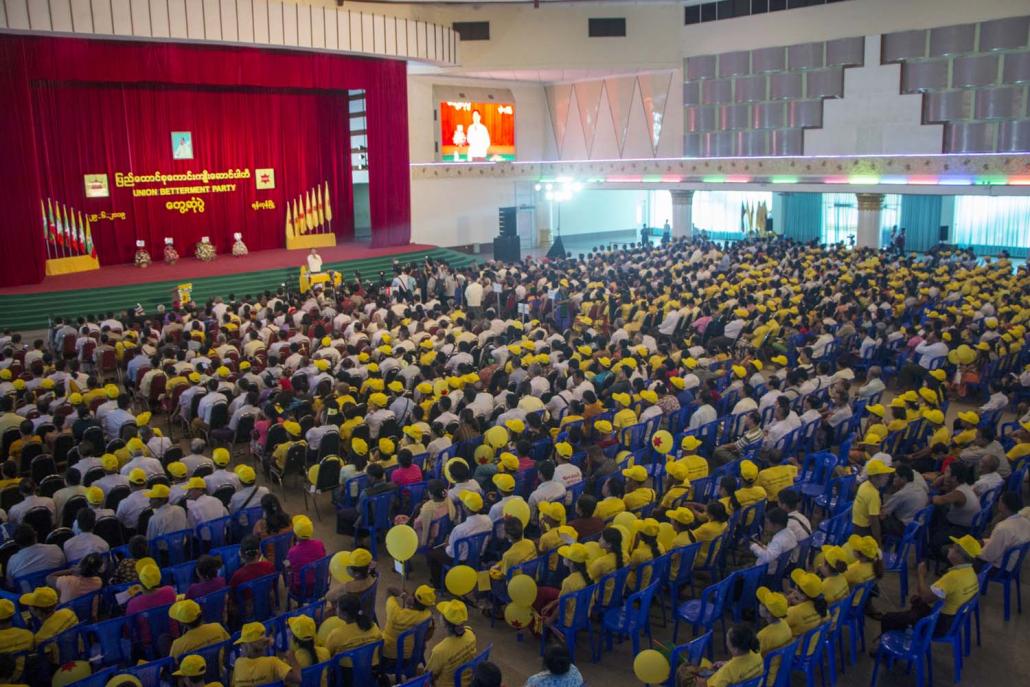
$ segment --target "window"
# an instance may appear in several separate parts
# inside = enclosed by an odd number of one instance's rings
[[[850,247],[857,238],[858,214],[857,199],[854,193],[822,193],[823,215],[821,242],[827,245],[842,243]],[[881,211],[880,246],[885,245],[885,238],[893,226],[900,224],[901,204],[901,196],[896,194],[885,195]]]
[[[588,37],[626,37],[626,18],[588,18]]]
[[[732,191],[699,191],[694,194],[692,202],[692,222],[697,229],[709,232],[713,239],[722,240],[731,236],[740,237],[753,223],[757,225],[757,217],[763,202],[768,218],[772,210],[772,192]]]
[[[983,247],[983,253],[992,254],[1005,248],[1016,257],[1025,257],[1030,246],[1030,197],[956,196],[955,200],[952,239],[953,243],[963,246]]]
[[[702,0],[684,8],[684,23],[687,25],[759,14],[790,9],[795,9],[838,2],[843,0]]]
[[[461,41],[486,41],[490,39],[490,23],[487,21],[477,21],[473,22],[454,22],[452,26],[455,32],[457,32]]]

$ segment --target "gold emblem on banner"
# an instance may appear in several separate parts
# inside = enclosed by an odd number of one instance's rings
[[[100,198],[109,197],[109,191],[108,178],[107,174],[85,174],[84,181],[85,196],[88,198]]]
[[[273,168],[257,168],[255,171],[255,179],[256,189],[261,190],[269,190],[275,188],[275,177]]]

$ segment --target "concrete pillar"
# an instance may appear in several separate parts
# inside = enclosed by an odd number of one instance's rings
[[[884,195],[880,193],[857,193],[858,215],[856,238],[856,248],[878,248],[880,239],[881,213]]]
[[[671,190],[672,204],[672,238],[691,238],[693,234],[692,213],[692,199],[694,194],[693,190]]]

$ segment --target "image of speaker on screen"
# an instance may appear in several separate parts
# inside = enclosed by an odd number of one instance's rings
[[[482,122],[482,114],[477,110],[472,110],[472,123],[469,127],[467,135],[469,161],[483,161],[487,160],[491,141],[489,132],[487,128]]]
[[[440,159],[449,162],[494,162],[515,160],[514,105],[509,103],[489,103],[462,101],[442,101],[440,105],[440,138],[441,142]]]

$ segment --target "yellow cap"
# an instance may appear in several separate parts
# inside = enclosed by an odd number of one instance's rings
[[[852,549],[859,552],[866,557],[870,559],[877,559],[880,555],[880,549],[876,540],[870,536],[863,536],[854,540],[849,537],[849,543],[852,547]]]
[[[201,379],[201,375],[195,371],[188,374],[188,380],[193,383],[196,384],[200,383]]]
[[[310,539],[313,535],[313,524],[309,517],[305,515],[295,515],[292,520],[294,534],[299,539]]]
[[[894,473],[895,469],[887,465],[880,459],[871,459],[866,465],[866,469],[867,475],[871,477],[881,475]]]
[[[438,603],[436,607],[441,616],[449,623],[453,625],[461,625],[468,621],[468,610],[464,602],[456,599]]]
[[[497,473],[492,478],[493,484],[501,491],[507,493],[513,492],[515,490],[516,484],[514,477],[512,475],[505,473]]]
[[[566,519],[566,509],[562,503],[554,502],[539,502],[538,507],[540,515],[548,518],[559,523],[564,523]]]
[[[240,637],[234,643],[236,645],[260,641],[265,638],[265,626],[259,622],[251,622],[246,624],[242,627]]]
[[[255,482],[256,478],[256,473],[252,466],[245,465],[238,465],[234,471],[243,484],[251,484]]]
[[[929,422],[936,425],[942,425],[945,419],[942,410],[934,408],[936,409],[928,409],[923,411],[923,417]]]
[[[657,393],[652,390],[646,389],[640,392],[640,398],[645,401],[651,404],[654,404],[658,402],[658,398]]]
[[[417,425],[408,425],[403,428],[403,433],[416,441],[420,441],[423,435],[423,430]]]
[[[756,597],[761,604],[776,618],[783,618],[787,616],[788,608],[789,604],[785,595],[781,593],[773,591],[766,587],[762,586],[756,590]]]
[[[658,535],[660,528],[659,522],[653,518],[644,518],[646,519],[636,521],[636,528],[638,532],[646,536],[655,537]]]
[[[573,453],[573,445],[565,441],[560,441],[555,444],[555,450],[558,455],[562,457],[567,458],[571,457]]]
[[[160,585],[162,576],[159,568],[154,563],[147,563],[138,570],[138,576],[141,584],[147,589],[153,589]]]
[[[43,586],[44,587],[38,587],[32,592],[24,594],[19,597],[19,603],[24,606],[28,606],[40,608],[49,608],[57,605],[59,599],[56,591],[52,588]]]
[[[589,557],[589,552],[585,545],[578,543],[565,545],[558,548],[558,554],[562,557],[576,563],[583,563],[587,561]]]
[[[881,404],[872,404],[867,406],[866,405],[866,410],[871,414],[881,418],[883,418],[885,414],[885,407]]]
[[[825,559],[831,566],[836,567],[840,562],[847,563],[848,557],[844,549],[838,546],[830,545],[825,545],[821,547],[821,551]]]
[[[150,422],[153,414],[149,411],[144,411],[136,416],[136,424],[141,427],[148,425]]]
[[[191,599],[186,599],[175,602],[169,609],[169,617],[175,621],[188,624],[197,620],[201,614],[201,608],[197,602]]]
[[[943,369],[936,369],[929,372],[929,375],[938,381],[943,382],[947,377],[947,372]]]
[[[748,482],[753,482],[758,476],[759,470],[757,465],[752,460],[745,459],[740,463],[739,468],[742,479]]]
[[[648,478],[647,470],[643,466],[637,465],[622,470],[621,474],[631,480],[638,482],[645,482]]]
[[[290,435],[295,437],[301,435],[301,427],[299,423],[295,421],[287,421],[283,423],[284,430]]]
[[[483,508],[483,500],[480,494],[476,492],[467,490],[461,492],[459,497],[466,509],[473,513],[478,512]]]
[[[181,479],[186,477],[188,470],[187,466],[182,461],[173,461],[167,465],[167,472],[174,478]]]
[[[168,499],[170,496],[170,490],[168,486],[160,483],[152,486],[146,493],[147,498]]]
[[[745,367],[741,365],[733,365],[731,369],[734,375],[738,378],[742,379],[747,375],[747,371]]]
[[[507,429],[513,433],[519,434],[525,431],[525,424],[520,418],[511,418],[513,419],[506,420],[504,424]]]
[[[215,465],[222,467],[227,466],[230,462],[230,453],[225,447],[214,448],[212,455],[212,460]]]
[[[139,678],[133,675],[123,673],[114,676],[105,683],[104,687],[143,687],[142,683]]]
[[[782,367],[786,366],[788,363],[788,358],[784,355],[778,355],[770,358],[770,362],[771,362]]]
[[[861,443],[867,445],[878,446],[882,443],[883,437],[880,433],[876,432],[868,431]]]
[[[361,456],[367,455],[368,451],[368,443],[363,439],[359,437],[356,437],[351,439],[351,448],[354,453]]]
[[[207,671],[206,661],[203,656],[196,654],[190,654],[183,657],[177,670],[171,674],[176,677],[200,677],[205,675]]]
[[[975,425],[979,425],[980,421],[979,415],[974,411],[967,411],[959,412],[957,416],[959,419],[970,424]]]
[[[117,385],[113,384],[106,384],[104,389],[106,396],[110,399],[117,399],[120,393]]]
[[[110,472],[118,471],[119,466],[119,462],[116,456],[110,453],[105,453],[101,459],[101,464],[105,471]]]
[[[703,444],[703,441],[694,435],[686,435],[681,440],[681,448],[686,451],[694,451]]]
[[[314,362],[315,367],[318,371],[323,372],[327,371],[330,366],[329,361],[324,359],[316,359]]]
[[[369,566],[372,562],[372,554],[366,549],[362,548],[358,548],[351,551],[349,562],[350,563],[349,567],[360,568]]]
[[[696,518],[694,513],[689,507],[682,506],[675,509],[666,511],[666,515],[669,519],[685,525],[690,525],[694,523]]]
[[[423,606],[430,607],[436,604],[436,590],[432,587],[423,583],[415,589],[414,596]]]
[[[937,392],[932,389],[925,387],[921,387],[918,391],[919,396],[927,403],[933,405],[938,405],[939,400]]]
[[[185,488],[187,491],[194,490],[206,490],[206,483],[202,477],[192,477],[186,482]]]
[[[377,406],[381,408],[385,408],[389,402],[388,398],[385,394],[380,392],[377,392],[370,395],[369,399],[369,403],[373,405]]]
[[[631,397],[626,393],[615,393],[610,396],[617,404],[624,407],[628,407],[631,403]]]
[[[132,484],[141,485],[146,483],[147,479],[146,474],[141,468],[134,468],[129,472],[128,481]]]
[[[799,568],[792,571],[790,576],[796,587],[802,591],[807,596],[811,598],[815,598],[822,594],[823,584],[822,580],[815,574],[809,573]]]
[[[601,434],[608,434],[613,431],[613,427],[611,422],[607,420],[598,420],[594,422],[594,427],[597,432]]]
[[[70,405],[74,406],[78,406],[83,403],[83,399],[82,394],[77,392],[72,392],[68,397],[68,401]]]
[[[949,537],[950,541],[962,549],[965,554],[970,558],[976,558],[982,551],[981,545],[975,538],[968,534],[959,538],[953,537]]]
[[[100,487],[92,486],[86,489],[86,498],[89,505],[94,506],[98,506],[103,505],[105,498],[104,492]]]
[[[380,437],[377,443],[379,453],[387,456],[391,456],[395,453],[396,449],[394,441],[387,437]]]
[[[7,620],[13,617],[15,610],[14,604],[10,599],[4,598],[0,598],[0,620]]]
[[[295,637],[303,641],[310,640],[314,638],[316,634],[316,623],[310,616],[303,614],[290,617],[286,620],[290,630]]]

